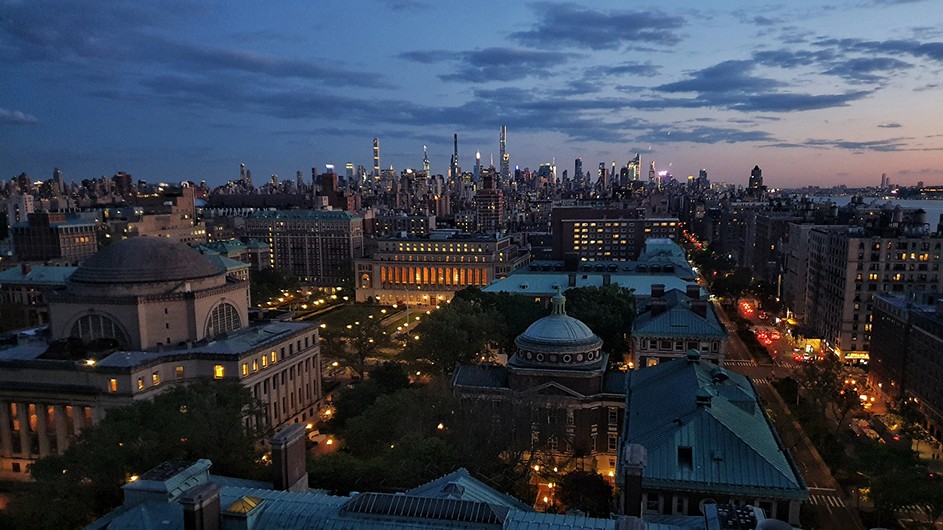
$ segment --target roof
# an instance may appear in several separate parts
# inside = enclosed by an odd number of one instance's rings
[[[507,371],[504,366],[491,364],[471,364],[469,365],[458,365],[455,370],[452,381],[453,386],[488,388],[507,388]]]
[[[294,220],[348,221],[361,219],[361,217],[346,211],[340,210],[262,210],[253,213],[247,218],[252,219]]]
[[[70,278],[70,282],[100,284],[163,282],[205,278],[225,273],[225,269],[187,245],[161,237],[140,236],[118,241],[104,248],[90,258],[75,271]]]
[[[505,278],[499,279],[482,289],[485,292],[504,292],[535,297],[546,297],[554,295],[558,289],[589,287],[602,287],[604,283],[604,273],[582,272],[575,273],[575,285],[569,285],[569,272],[533,272],[522,269]],[[668,289],[684,290],[690,282],[673,274],[637,274],[630,272],[608,272],[611,283],[627,289],[633,290],[636,297],[650,296],[652,284],[663,284]]]
[[[634,320],[632,332],[634,336],[675,337],[710,337],[723,339],[728,336],[727,328],[718,320],[712,303],[707,303],[705,316],[698,315],[692,308],[691,300],[684,292],[673,289],[665,293],[666,310],[659,314],[653,316],[651,301],[642,309]]]
[[[646,448],[647,459],[643,474],[643,487],[799,499],[807,499],[808,491],[791,458],[766,417],[752,385],[747,378],[699,359],[696,353],[688,358],[676,359],[629,373],[627,383],[626,418],[622,445],[638,444]],[[678,448],[690,448],[690,454],[682,455]]]
[[[69,277],[75,272],[78,267],[68,266],[52,266],[34,265],[25,268],[27,272],[24,273],[24,267],[18,266],[0,272],[0,284],[25,284],[41,286],[64,286]]]
[[[522,510],[530,510],[529,506],[515,498],[497,491],[475,478],[463,467],[453,472],[422,485],[407,491],[406,494],[431,498],[448,498],[477,501]]]
[[[584,323],[577,319],[566,315],[565,308],[565,297],[558,292],[553,298],[553,309],[552,314],[539,319],[531,324],[526,330],[515,339],[515,343],[520,349],[529,352],[553,354],[559,353],[566,354],[578,354],[578,362],[582,363],[594,360],[594,356],[587,355],[585,362],[581,354],[592,352],[602,347],[602,340],[591,331]],[[537,359],[542,361],[541,355]]]

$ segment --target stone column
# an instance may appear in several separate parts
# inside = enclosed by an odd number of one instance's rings
[[[37,432],[39,444],[39,456],[46,456],[50,454],[50,451],[48,435],[48,429],[51,427],[47,425],[46,409],[46,405],[38,403],[36,404],[37,426]]]
[[[69,444],[66,422],[66,413],[64,405],[54,405],[55,415],[55,430],[59,454],[64,453]]]
[[[12,453],[12,449],[11,434],[9,412],[9,403],[5,402],[0,402],[0,457],[9,458]]]
[[[21,453],[24,455],[29,455],[31,450],[29,432],[28,404],[24,403],[17,403],[17,414],[19,418],[20,429]]]

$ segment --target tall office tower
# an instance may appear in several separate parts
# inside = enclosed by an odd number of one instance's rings
[[[653,159],[650,163],[650,166],[648,176],[649,182],[654,182],[656,178],[655,162]]]
[[[311,185],[315,190],[319,190],[320,181],[318,175],[316,167],[311,167]]]
[[[430,162],[428,155],[427,146],[423,145],[423,170],[424,176],[428,178],[431,174]]]
[[[577,180],[582,180],[583,176],[582,165],[582,161],[579,157],[575,159],[574,166],[574,178]]]
[[[751,171],[749,182],[749,188],[755,190],[759,190],[763,187],[762,170],[756,165]]]
[[[477,183],[480,179],[481,175],[481,156],[480,151],[476,151],[475,160],[475,165],[473,171],[473,182]]]
[[[373,175],[376,180],[380,177],[380,163],[379,146],[379,142],[378,138],[373,138],[373,160],[374,164]]]
[[[509,154],[506,150],[507,130],[507,125],[502,125],[500,129],[500,142],[501,176],[507,181],[510,177]]]
[[[627,166],[629,170],[629,181],[638,181],[640,177],[640,154],[636,153],[635,157],[629,161]]]
[[[351,186],[354,182],[354,164],[350,162],[345,164],[345,171],[346,185]]]
[[[881,180],[880,188],[882,189],[886,188],[887,184],[887,177],[886,173],[882,173]]]
[[[252,180],[251,170],[247,169],[246,168],[245,183],[247,187],[247,188],[252,189],[253,185]]]
[[[246,179],[246,167],[244,163],[240,164],[240,182],[241,182],[245,183]]]
[[[279,182],[279,180],[277,176],[278,175],[274,173],[271,175],[270,182],[272,185],[273,186],[277,186]]]
[[[697,182],[697,188],[701,190],[705,190],[709,188],[709,183],[708,174],[706,169],[701,169],[699,172]]]
[[[63,176],[61,171],[58,167],[54,168],[53,178],[57,185],[59,189],[59,193],[64,194],[65,192],[65,185]]]
[[[617,178],[619,174],[617,170],[617,165],[616,161],[612,161],[611,166],[611,170],[609,173],[609,180],[611,181],[611,185],[614,187],[618,185]]]
[[[454,143],[454,149],[450,165],[450,178],[457,180],[460,176],[460,170],[458,160],[458,136],[456,132],[453,139]]]
[[[297,191],[301,193],[304,189],[304,183],[303,178],[302,171],[298,170],[300,171],[296,171],[296,181]]]
[[[606,167],[605,162],[600,162],[598,169],[598,178],[597,182],[598,186],[603,193],[605,193],[607,189],[607,171]]]

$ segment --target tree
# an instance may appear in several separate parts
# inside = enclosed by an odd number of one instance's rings
[[[419,339],[409,340],[403,354],[403,358],[412,361],[421,361],[431,364],[433,371],[449,374],[453,371],[456,365],[476,362],[481,354],[485,352],[486,346],[494,342],[493,330],[500,329],[500,319],[496,311],[484,309],[480,304],[460,298],[445,306],[422,319],[413,332]]]
[[[297,277],[274,268],[266,268],[260,271],[250,271],[250,292],[253,302],[260,305],[267,301],[278,298],[285,291],[293,292],[298,289],[299,285]]]
[[[557,498],[567,510],[577,509],[592,517],[609,518],[612,498],[612,488],[602,475],[591,471],[573,470],[563,476],[559,483],[559,491]]]
[[[603,340],[603,349],[611,354],[614,361],[619,362],[624,354],[629,351],[628,339],[635,314],[635,301],[631,290],[611,284],[603,287],[587,287],[570,289],[565,292],[567,299],[567,314],[583,322],[597,335]]]
[[[498,325],[490,331],[492,339],[500,351],[507,355],[513,354],[516,348],[514,342],[515,338],[526,330],[529,325],[547,314],[546,309],[532,298],[508,293],[486,293],[475,287],[469,287],[457,292],[455,298],[460,298],[477,304],[488,312],[500,315]]]
[[[349,366],[363,378],[366,373],[366,360],[375,357],[380,350],[390,344],[390,337],[385,331],[379,319],[367,318],[345,327],[331,327],[324,330],[321,334],[321,343],[322,351],[326,359],[336,360]]]
[[[838,357],[829,355],[821,361],[810,361],[803,364],[797,378],[806,398],[810,400],[814,409],[823,411],[827,414],[831,413],[832,417],[836,424],[833,436],[837,436],[843,427],[845,421],[851,412],[860,406],[859,396],[851,388],[845,389],[843,367]]]
[[[142,473],[168,460],[192,461],[201,458],[212,459],[214,473],[257,479],[266,476],[266,467],[260,463],[261,453],[257,445],[257,433],[245,427],[245,418],[263,419],[262,409],[249,390],[236,381],[201,381],[169,390],[149,401],[141,401],[127,407],[112,409],[98,425],[84,429],[76,441],[64,454],[45,457],[31,466],[30,471],[35,484],[11,499],[7,512],[20,528],[50,528],[81,527],[121,503],[121,486],[133,475]]]

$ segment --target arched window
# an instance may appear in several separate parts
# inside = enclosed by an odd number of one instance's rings
[[[234,306],[228,303],[221,303],[214,308],[211,313],[207,322],[205,336],[212,337],[241,328],[241,320],[237,310]]]
[[[101,339],[113,339],[119,343],[123,347],[128,345],[128,339],[125,333],[117,323],[107,316],[99,314],[88,314],[79,318],[73,325],[69,333],[69,337],[79,338],[84,342],[89,342]]]

